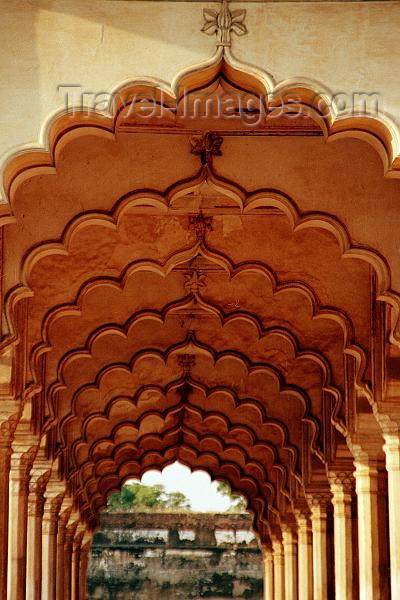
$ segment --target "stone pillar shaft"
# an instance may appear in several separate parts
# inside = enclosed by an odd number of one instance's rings
[[[79,579],[79,600],[86,600],[87,596],[87,575],[89,560],[90,549],[91,543],[87,543],[81,550],[80,560]],[[270,600],[273,600],[272,596]]]
[[[56,560],[57,567],[56,574],[56,600],[64,600],[64,565],[65,543],[65,536],[66,528],[65,517],[60,519],[58,527],[57,543]]]
[[[30,600],[41,600],[41,582],[42,566],[41,561],[42,539],[42,527],[43,505],[43,499],[39,497],[36,490],[29,495],[28,500],[27,538],[27,553],[26,576],[26,597]]]
[[[332,501],[334,509],[334,541],[335,563],[335,596],[337,600],[342,600],[344,597],[347,600],[353,600],[353,573],[352,518],[351,510],[352,498],[352,476],[344,474],[333,474],[330,476],[331,490],[333,497]]]
[[[57,522],[58,510],[52,506],[51,502],[48,498],[46,502],[43,518],[43,535],[42,558],[42,596],[41,600],[56,600],[56,583],[58,559],[57,554]]]
[[[313,561],[312,538],[311,529],[307,518],[304,514],[297,517],[298,531],[298,600],[312,600],[313,596]]]
[[[272,549],[268,548],[264,548],[263,551],[264,578],[264,600],[274,600],[274,573],[273,554]]]
[[[360,600],[375,600],[380,598],[379,551],[379,537],[378,528],[383,525],[378,523],[378,470],[376,465],[365,462],[355,461],[355,473],[358,511],[359,568],[360,590]]]
[[[72,556],[71,582],[71,600],[79,600],[79,579],[80,557],[80,548],[78,547],[73,549]]]
[[[284,563],[285,579],[285,600],[297,600],[298,595],[297,590],[297,543],[293,531],[289,528],[285,528],[283,532]]]
[[[314,600],[328,600],[328,576],[327,553],[327,504],[330,500],[324,496],[323,497],[313,496],[310,504],[313,542],[313,596]]]
[[[7,559],[8,555],[8,529],[9,507],[9,476],[11,460],[11,442],[3,444],[3,440],[0,446],[0,598],[7,598],[7,571],[8,563]]]
[[[275,540],[273,542],[273,561],[274,583],[274,600],[285,600],[285,582],[284,559],[283,546],[281,541]]]
[[[398,433],[392,434],[384,434],[385,443],[383,448],[386,456],[386,467],[388,474],[389,523],[390,559],[391,595],[392,599],[400,598],[400,437]]]
[[[27,529],[28,491],[29,473],[33,463],[24,453],[21,457],[21,455],[12,456],[11,463],[9,494],[9,528],[8,551],[8,571],[7,600],[25,600],[26,584],[26,563]]]
[[[70,527],[66,529],[64,547],[64,558],[63,562],[64,582],[64,596],[63,600],[73,600],[73,592],[74,588],[73,583],[73,546],[75,531],[76,527]]]

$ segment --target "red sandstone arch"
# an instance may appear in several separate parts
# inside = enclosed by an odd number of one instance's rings
[[[290,131],[299,148],[314,155],[321,168],[319,178],[303,163],[309,193],[295,193],[285,181],[288,172],[287,147],[276,162],[276,174],[257,168],[252,182],[237,161],[247,162],[250,137],[244,125],[233,135],[220,118],[211,129],[226,138],[222,157],[209,157],[204,165],[190,150],[191,128],[169,111],[161,127],[138,125],[137,119],[123,119],[130,105],[104,118],[80,114],[56,118],[48,129],[48,152],[28,152],[15,158],[5,169],[4,185],[10,205],[2,211],[5,235],[3,352],[13,348],[14,359],[27,366],[16,385],[40,434],[46,436],[48,455],[60,460],[60,476],[66,479],[83,517],[92,524],[107,495],[127,478],[178,460],[227,480],[249,498],[258,532],[268,530],[268,506],[273,518],[290,511],[312,483],[319,482],[335,457],[324,454],[319,433],[335,437],[343,452],[343,435],[352,427],[349,404],[364,395],[373,403],[376,383],[373,361],[377,340],[384,345],[387,323],[392,344],[398,344],[400,275],[387,242],[354,235],[354,219],[349,208],[353,195],[349,173],[339,182],[332,173],[343,149],[348,161],[363,147],[354,171],[361,172],[362,161],[374,167],[361,174],[362,185],[374,176],[374,190],[389,204],[396,185],[379,180],[375,150],[387,171],[392,160],[390,129],[378,119],[325,119],[325,95],[318,96],[319,114],[313,105],[314,86],[289,83],[277,91],[298,95],[308,116],[292,122]],[[220,53],[207,66],[181,75],[165,93],[170,104],[181,97],[184,85],[195,93],[244,90],[251,95],[272,92],[269,78],[238,69],[231,56]],[[165,397],[186,385],[206,398],[202,404],[189,401],[137,411],[136,396],[152,389]],[[188,346],[199,361],[183,374],[172,361],[178,353],[189,354]],[[370,328],[376,301],[387,305],[378,335]],[[182,318],[186,335],[189,321],[198,321],[195,336],[178,335],[170,320]],[[261,379],[272,373],[280,392],[260,394]],[[184,279],[185,273],[199,273],[208,263],[207,287]],[[136,82],[118,92],[138,92],[141,99],[149,97],[149,84]],[[326,180],[338,206],[331,210],[321,208]],[[267,117],[257,131],[258,148],[273,130]],[[176,160],[170,160],[166,138],[173,135]],[[347,140],[323,147],[316,141],[321,137]],[[195,121],[198,136],[210,128],[210,121]],[[218,397],[219,410],[207,406],[207,397]],[[284,395],[294,399],[284,415],[282,409]],[[313,136],[312,151],[302,136],[306,131]],[[375,151],[366,150],[360,139],[368,141]],[[196,218],[203,218],[202,231],[196,229]],[[151,151],[158,161],[153,174]],[[270,115],[277,106],[263,106]],[[400,166],[393,163],[391,176]],[[366,213],[369,224],[375,215]]]

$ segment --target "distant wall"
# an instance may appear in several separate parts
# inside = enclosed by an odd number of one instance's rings
[[[115,513],[103,514],[100,530],[94,537],[88,579],[88,599],[93,600],[183,600],[206,598],[223,600],[230,598],[262,600],[262,557],[255,538],[251,531],[251,520],[248,515],[159,513],[155,514]]]

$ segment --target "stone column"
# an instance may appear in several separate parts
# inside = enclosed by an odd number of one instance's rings
[[[64,596],[63,600],[73,600],[73,583],[72,579],[73,573],[72,567],[73,557],[73,549],[75,534],[77,526],[77,522],[73,524],[68,526],[65,531],[64,552],[64,563],[63,567],[64,579]]]
[[[26,597],[30,600],[41,600],[41,586],[42,564],[41,560],[42,548],[42,519],[43,515],[45,480],[41,481],[37,479],[30,484],[28,500],[27,535],[27,552],[26,575]]]
[[[313,562],[312,537],[311,526],[307,515],[299,511],[295,511],[296,513],[297,526],[298,544],[298,600],[313,600]]]
[[[311,514],[313,553],[313,600],[328,600],[328,576],[327,553],[327,507],[330,501],[330,494],[317,494],[307,495]]]
[[[14,415],[0,425],[0,598],[5,599],[7,596],[8,538],[9,502],[9,477],[11,465],[11,458],[12,452],[11,445],[18,417]]]
[[[57,545],[58,515],[62,500],[62,496],[55,496],[52,494],[46,494],[43,516],[43,533],[42,556],[42,595],[41,600],[56,600],[57,557]]]
[[[87,600],[87,576],[90,550],[91,546],[91,534],[86,533],[83,540],[82,545],[80,557],[79,584],[79,600]],[[273,600],[272,596],[270,600]]]
[[[76,531],[73,543],[72,559],[71,580],[71,596],[72,600],[79,600],[80,576],[79,577],[81,562],[81,549],[84,533],[84,525],[79,524]]]
[[[264,581],[264,600],[274,600],[274,565],[273,552],[271,547],[265,546],[263,548]]]
[[[386,527],[386,523],[379,523],[378,514],[378,465],[376,461],[370,461],[365,458],[359,458],[354,461],[357,498],[358,516],[359,571],[360,600],[375,600],[380,598],[380,576],[379,569],[380,565],[379,546],[379,527]]]
[[[284,526],[282,534],[283,538],[284,560],[285,582],[285,600],[297,600],[298,595],[297,594],[297,542],[293,530],[288,526]]]
[[[8,571],[7,600],[25,600],[26,584],[26,564],[27,530],[28,492],[29,475],[33,462],[36,450],[32,449],[24,452],[14,451],[11,457],[11,462],[9,496],[9,528],[8,551]]]
[[[284,555],[282,542],[279,539],[275,538],[272,540],[273,552],[273,562],[274,584],[274,600],[285,600],[285,580],[284,559]]]
[[[385,444],[383,448],[386,456],[386,467],[388,474],[389,525],[390,557],[391,595],[393,600],[400,597],[400,439],[399,432],[384,433]]]
[[[335,572],[335,596],[337,600],[353,600],[353,558],[352,535],[352,516],[351,512],[353,481],[352,473],[340,472],[329,472],[329,478],[332,495],[332,501],[334,509],[334,538]]]
[[[66,510],[61,509],[62,513],[58,521],[57,547],[56,558],[57,567],[56,574],[56,600],[64,600],[64,574],[65,542],[66,528],[70,516],[71,510],[70,508]]]

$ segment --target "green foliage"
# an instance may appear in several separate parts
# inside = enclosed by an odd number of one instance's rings
[[[226,482],[219,481],[217,489],[219,493],[229,498],[231,503],[230,507],[228,508],[227,512],[236,513],[242,513],[246,512],[247,507],[247,503],[245,498],[239,494],[232,492],[230,487]]]
[[[123,484],[121,492],[111,495],[108,500],[107,509],[110,512],[148,512],[152,510],[163,511],[161,510],[184,511],[190,511],[191,507],[188,498],[182,493],[178,491],[167,493],[163,485],[159,484],[148,486],[138,483]]]
[[[184,493],[178,491],[174,491],[167,494],[167,500],[168,508],[173,509],[186,511],[190,511],[191,507],[189,499],[185,495]]]

